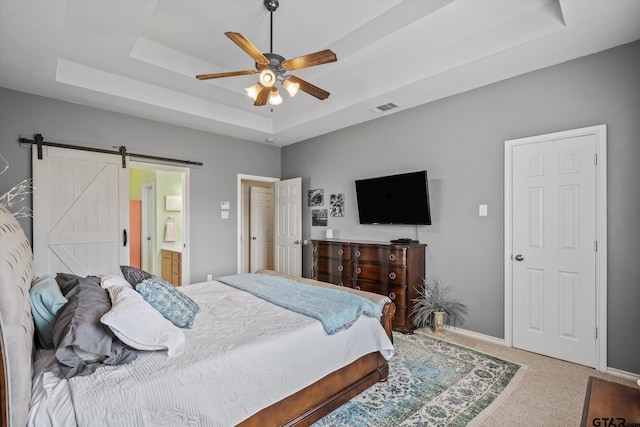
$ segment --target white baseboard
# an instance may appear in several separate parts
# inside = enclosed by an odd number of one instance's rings
[[[479,333],[460,328],[454,327],[449,327],[448,330],[459,334],[475,338],[481,340],[504,346],[505,344],[504,339],[499,338]]]
[[[504,339],[499,338],[464,329],[451,326],[447,328],[447,330],[463,335],[475,338],[481,340],[500,345],[505,346],[505,342]],[[607,367],[605,371],[606,373],[626,379],[635,382],[640,380],[640,374],[636,373],[629,372],[621,370],[615,368]]]
[[[607,373],[613,375],[636,382],[636,381],[640,380],[640,374],[623,371],[615,368],[607,367],[606,372]]]

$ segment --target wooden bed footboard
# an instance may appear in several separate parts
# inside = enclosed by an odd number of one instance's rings
[[[302,427],[310,425],[339,407],[374,384],[378,382],[387,380],[389,371],[388,363],[380,353],[376,352],[364,356],[352,363],[326,376],[315,383],[284,399],[260,411],[237,425],[243,427],[288,426]]]
[[[388,362],[380,353],[376,352],[363,356],[352,363],[326,376],[296,393],[262,410],[240,423],[238,427],[290,426],[301,427],[310,425],[333,411],[377,382],[387,381],[389,372]],[[395,312],[395,303],[386,303],[382,311],[381,323],[390,339],[393,343],[392,323]]]
[[[392,323],[395,315],[396,308],[395,303],[389,302],[384,305],[382,312],[381,323],[387,334],[391,342],[393,343]]]

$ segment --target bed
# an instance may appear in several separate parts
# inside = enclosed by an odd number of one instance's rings
[[[113,414],[112,425],[176,424],[170,417],[179,417],[181,425],[310,425],[377,382],[386,380],[388,373],[388,359],[393,355],[391,325],[395,307],[386,297],[344,289],[375,302],[382,309],[380,320],[362,316],[347,329],[326,337],[345,349],[345,355],[335,350],[320,357],[321,322],[277,306],[220,283],[207,282],[184,287],[184,293],[190,295],[202,306],[192,330],[186,331],[185,351],[176,357],[167,357],[166,352],[146,352],[131,363],[100,367],[92,375],[63,380],[59,383],[72,389],[66,403],[71,404],[78,426],[90,425],[105,414]],[[35,349],[33,320],[29,303],[29,290],[34,277],[33,259],[30,245],[18,223],[4,207],[0,206],[0,349],[3,362],[0,366],[0,402],[3,425],[24,427],[30,419],[29,407],[39,371],[51,355]],[[262,320],[236,320],[233,314],[247,300],[252,314],[267,312],[279,319],[279,324],[256,327]],[[253,337],[255,348],[224,341],[230,328],[247,323],[243,337]],[[262,382],[258,394],[229,389],[227,383]],[[156,406],[130,412],[113,410],[122,406],[121,395],[137,404]],[[148,381],[144,387],[131,388],[130,377],[146,377]],[[285,277],[318,287],[338,287],[308,279]],[[181,400],[179,389],[194,388],[196,395]],[[368,336],[372,319],[384,338]],[[215,407],[226,408],[225,418],[216,419],[211,413]],[[346,349],[359,346],[364,354],[346,354]],[[293,367],[297,364],[309,371],[306,379]],[[291,342],[304,342],[303,348],[295,348]],[[109,390],[134,390],[130,395]],[[231,354],[231,362],[216,355]],[[152,417],[154,413],[159,419],[144,418],[140,412]],[[270,343],[266,336],[273,336],[277,344]],[[203,359],[191,363],[194,354]],[[210,295],[215,288],[219,293],[215,298]],[[157,395],[147,396],[146,390],[151,390]],[[263,275],[280,275],[264,270]],[[213,329],[202,329],[206,325],[213,324]],[[208,336],[212,343],[204,345]],[[233,375],[218,375],[221,371]],[[177,372],[173,377],[166,372]],[[230,305],[220,303],[228,300]]]

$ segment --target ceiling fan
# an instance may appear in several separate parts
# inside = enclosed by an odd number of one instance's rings
[[[330,93],[286,72],[338,61],[335,53],[328,49],[287,60],[283,56],[273,53],[273,14],[279,6],[278,0],[263,0],[264,5],[271,15],[270,28],[270,53],[262,53],[249,41],[239,33],[233,32],[226,32],[224,34],[255,60],[255,70],[247,70],[197,75],[196,79],[203,80],[260,73],[259,82],[246,89],[248,95],[254,99],[254,106],[266,105],[267,101],[273,105],[279,105],[282,101],[275,83],[280,80],[282,87],[293,97],[299,89],[321,100],[328,98]]]

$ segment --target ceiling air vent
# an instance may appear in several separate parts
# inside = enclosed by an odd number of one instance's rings
[[[378,113],[382,113],[398,107],[396,104],[392,103],[388,103],[369,109],[372,111]]]

